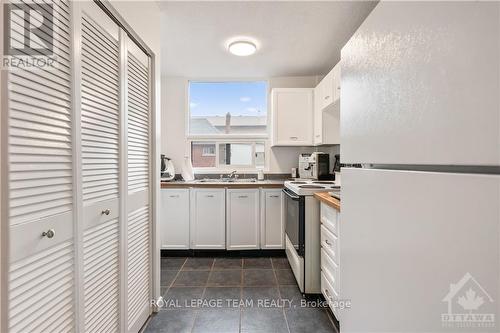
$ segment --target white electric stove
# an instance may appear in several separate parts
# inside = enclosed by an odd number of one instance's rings
[[[328,181],[305,179],[297,179],[295,180],[285,181],[283,185],[297,195],[301,195],[308,196],[312,195],[316,192],[325,192],[338,191],[341,187],[334,182],[336,181]]]
[[[284,183],[285,226],[286,240],[285,248],[287,257],[301,292],[305,294],[313,294],[320,293],[320,202],[312,196],[316,192],[340,192],[340,187],[334,181],[330,181],[295,179]]]

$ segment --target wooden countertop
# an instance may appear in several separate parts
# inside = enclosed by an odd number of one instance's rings
[[[265,181],[247,182],[207,182],[191,181],[187,182],[183,181],[161,182],[161,189],[180,188],[223,188],[239,189],[250,188],[282,188],[284,183],[283,181],[263,180]]]
[[[317,193],[314,193],[314,197],[320,201],[340,211],[340,208],[341,204],[339,200],[329,195],[328,192],[321,192]]]

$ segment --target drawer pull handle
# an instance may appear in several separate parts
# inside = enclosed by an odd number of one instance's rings
[[[173,198],[179,198],[179,195],[171,195],[168,197]]]
[[[110,213],[110,209],[106,209],[101,211],[101,215],[109,215]]]
[[[333,244],[327,239],[326,238],[325,242],[327,245],[332,246]]]
[[[246,195],[242,195],[238,196],[238,198],[248,198],[248,196]]]
[[[53,238],[55,235],[55,230],[53,229],[49,229],[49,230],[42,232],[42,237]]]
[[[280,196],[276,195],[270,195],[271,198],[277,198]]]
[[[291,136],[290,139],[292,140],[296,140],[299,138],[295,136]]]
[[[213,198],[215,196],[213,195],[206,195],[205,197],[209,198]]]
[[[325,293],[329,299],[330,297],[331,299],[331,295],[328,289],[325,289]]]
[[[331,97],[328,95],[323,98],[326,100],[330,98]]]

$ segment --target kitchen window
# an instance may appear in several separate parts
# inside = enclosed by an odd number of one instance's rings
[[[244,141],[236,142],[218,141],[214,142],[206,141],[191,141],[191,157],[193,168],[209,168],[214,170],[231,169],[246,170],[261,169],[265,169],[265,142],[261,141],[256,142]],[[210,154],[206,154],[206,152],[214,152]]]
[[[264,169],[266,161],[266,143],[268,136],[268,120],[267,103],[268,85],[266,81],[225,81],[209,82],[189,81],[189,87],[187,133],[187,138],[191,146],[191,159],[194,168],[214,171],[230,168],[240,170],[249,170]]]

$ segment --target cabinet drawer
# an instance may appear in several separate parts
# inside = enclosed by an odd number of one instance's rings
[[[339,300],[339,296],[330,283],[326,276],[322,271],[321,274],[321,291],[323,295],[327,301],[330,308],[338,319],[338,315],[337,310],[334,306],[335,301]]]
[[[323,225],[321,225],[321,246],[336,263],[338,263],[339,262],[338,257],[338,248],[339,250],[338,238],[332,233]]]
[[[321,252],[321,270],[327,278],[330,284],[334,289],[337,295],[339,294],[339,267],[330,257],[326,251],[322,247]]]
[[[339,212],[334,208],[327,205],[328,204],[321,203],[321,207],[320,211],[321,221],[333,234],[338,235]]]

